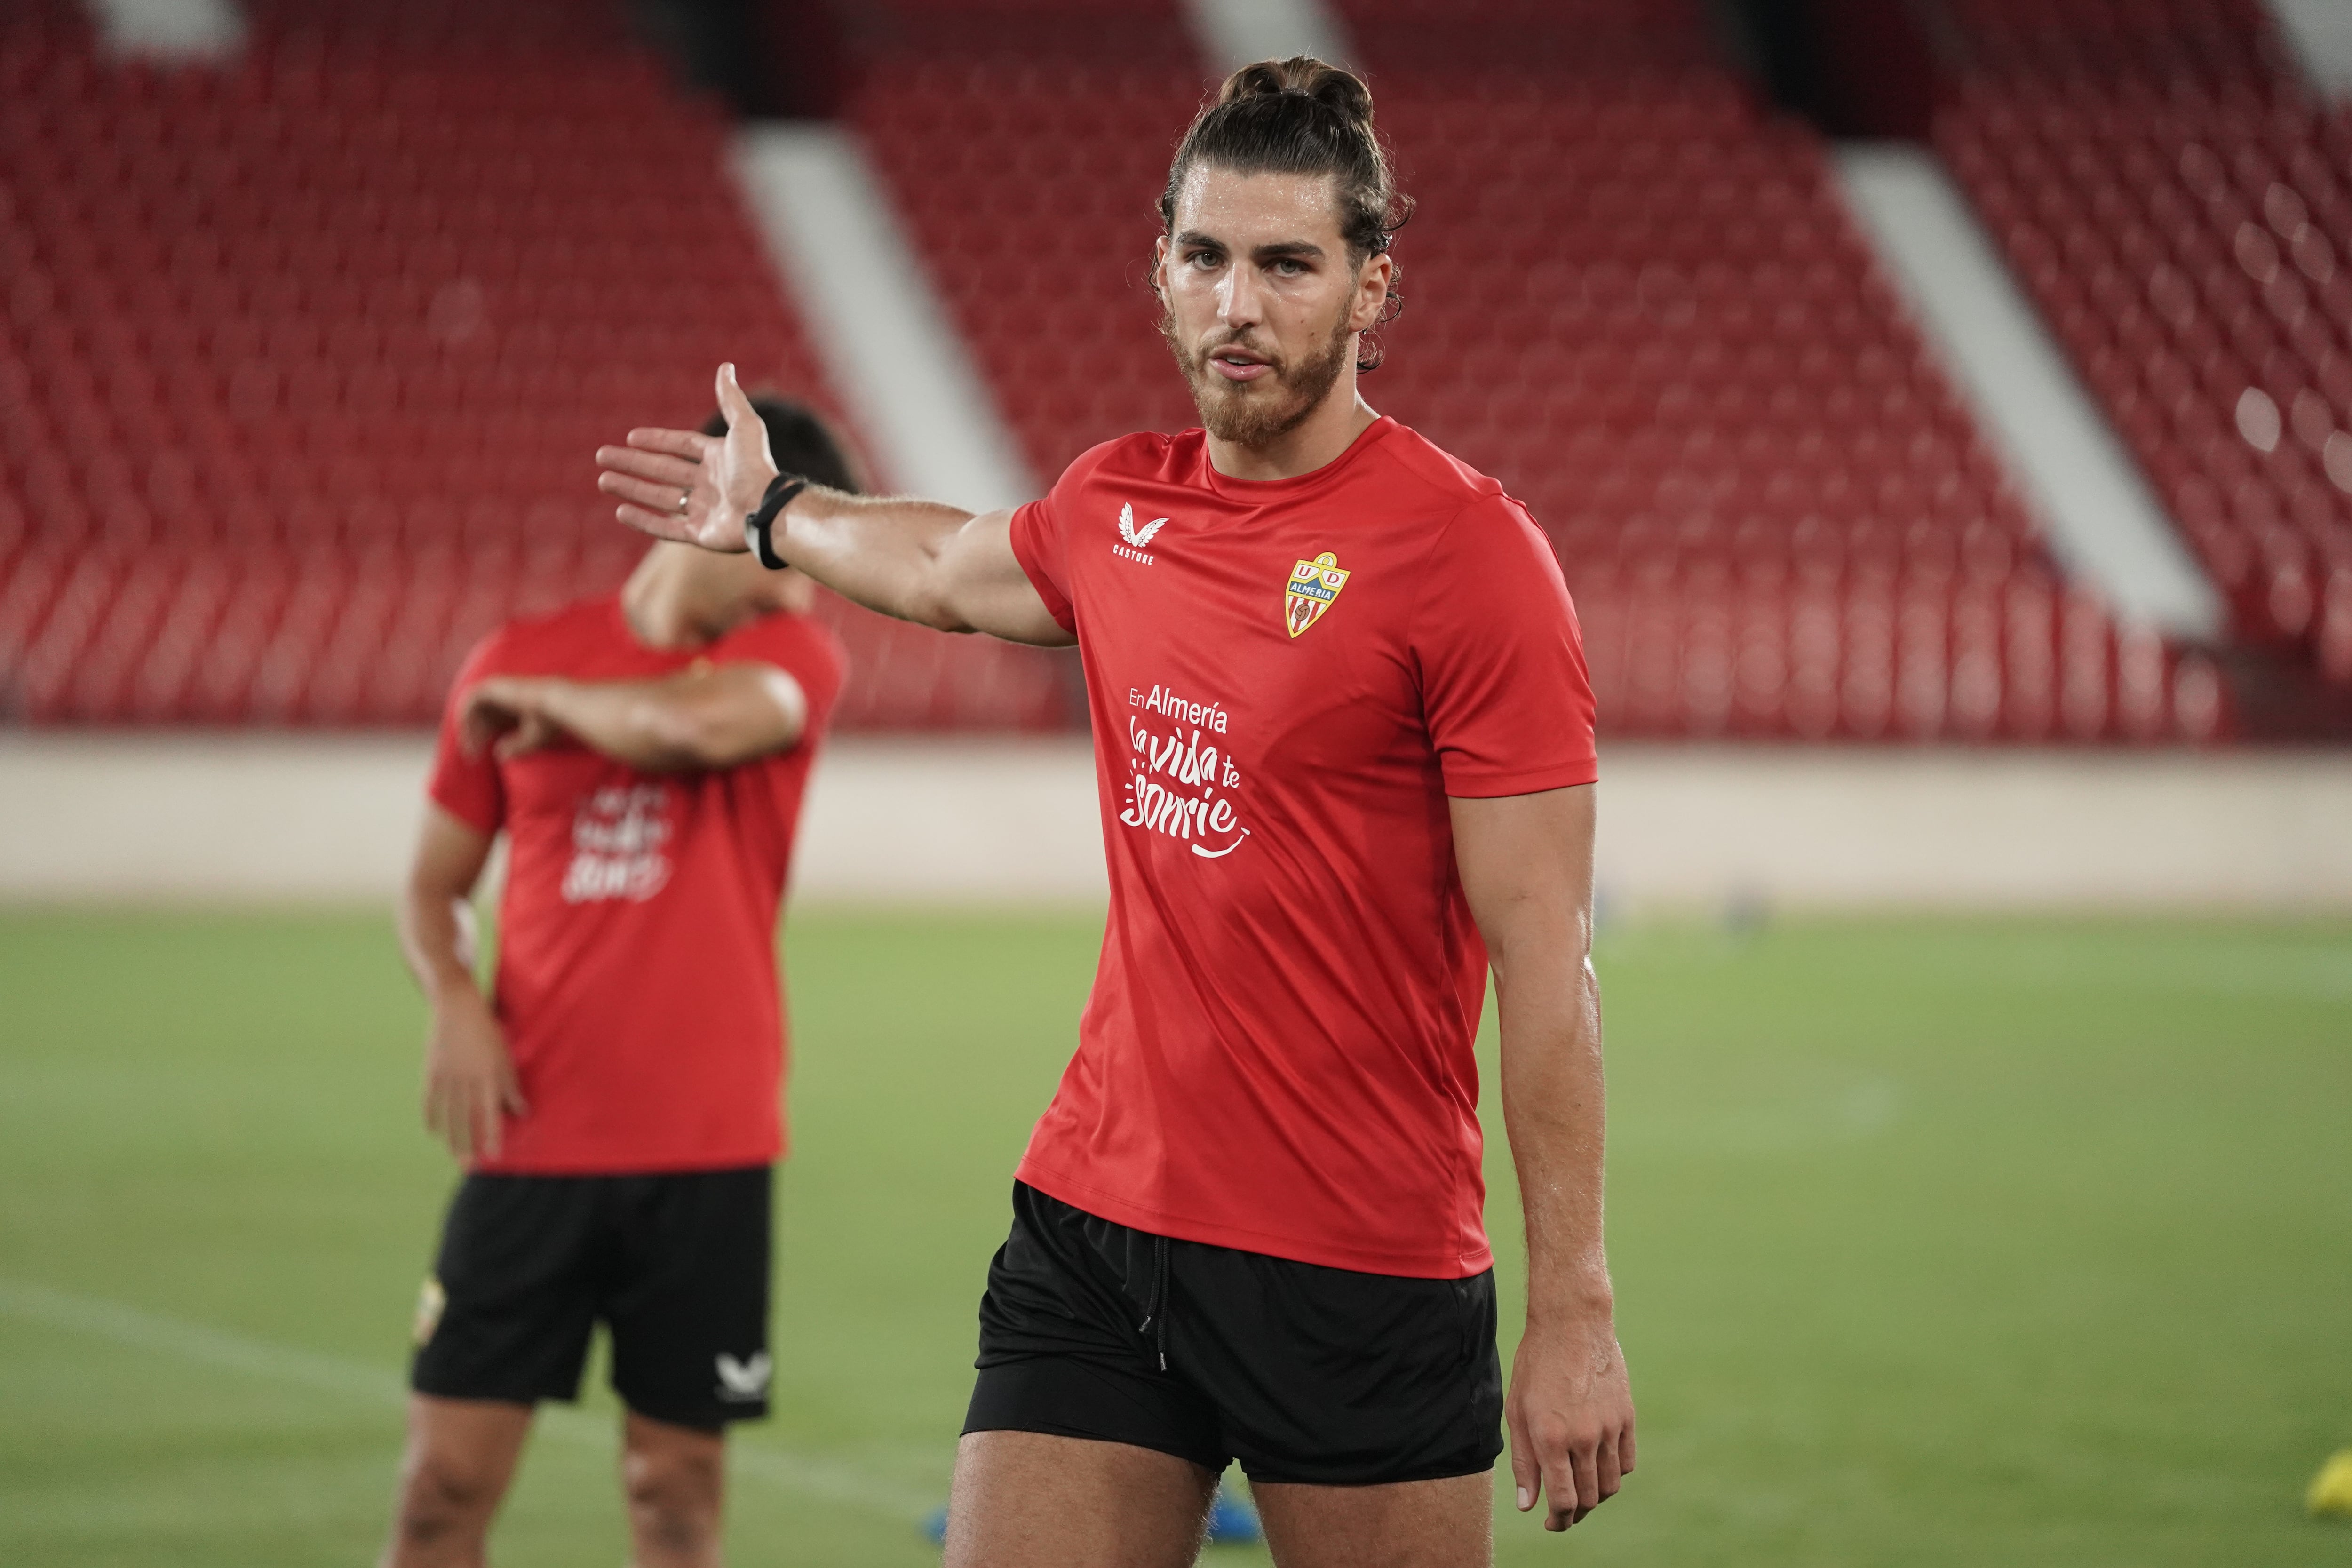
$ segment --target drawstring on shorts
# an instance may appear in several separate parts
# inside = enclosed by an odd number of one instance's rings
[[[1146,1316],[1139,1325],[1138,1332],[1152,1332],[1159,1369],[1164,1373],[1168,1368],[1166,1347],[1166,1321],[1169,1281],[1169,1242],[1166,1237],[1154,1237],[1154,1277],[1147,1300]]]

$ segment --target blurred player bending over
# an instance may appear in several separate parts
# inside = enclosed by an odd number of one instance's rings
[[[430,786],[432,803],[400,911],[404,949],[432,1008],[425,1119],[467,1165],[420,1309],[408,1443],[386,1564],[477,1564],[540,1400],[574,1398],[594,1323],[610,1328],[614,1385],[625,1403],[622,1468],[637,1568],[681,1568],[719,1563],[725,1425],[767,1411],[771,1166],[782,1152],[782,1030],[774,940],[802,793],[843,673],[838,644],[807,612],[812,585],[749,560],[656,543],[618,593],[499,628],[471,655],[455,687]],[[745,405],[738,394],[734,415],[760,425],[778,456],[845,492],[855,487],[834,441],[811,415],[782,404]],[[493,1001],[474,984],[467,901],[499,831],[511,847]]]
[[[929,625],[1084,651],[1112,894],[1102,959],[1075,1056],[1019,1166],[1012,1226],[982,1300],[980,1372],[959,1453],[946,1558],[956,1568],[1134,1568],[1191,1562],[1217,1471],[1240,1458],[1283,1568],[1487,1563],[1492,1469],[1507,1414],[1520,1507],[1548,1493],[1548,1526],[1563,1530],[1613,1493],[1634,1460],[1633,1415],[1601,1241],[1602,1094],[1597,988],[1588,963],[1595,758],[1591,693],[1563,577],[1539,531],[1501,488],[1364,404],[1356,379],[1392,297],[1389,237],[1402,217],[1362,83],[1315,60],[1248,67],[1192,125],[1169,172],[1156,275],[1169,345],[1192,388],[1206,431],[1126,437],[1079,457],[1043,501],[976,517],[941,504],[854,499],[778,472],[729,370],[719,375],[727,437],[645,430],[599,455],[625,522],[724,551],[758,544],[865,605]],[[1483,1203],[1473,1040],[1490,961],[1500,1003],[1502,1104],[1524,1194],[1529,1279],[1527,1327],[1505,1400]]]

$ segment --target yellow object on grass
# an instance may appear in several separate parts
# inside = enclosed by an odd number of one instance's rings
[[[2336,1452],[2324,1465],[2309,1489],[2306,1499],[2307,1510],[2315,1516],[2337,1516],[2352,1518],[2352,1448]]]

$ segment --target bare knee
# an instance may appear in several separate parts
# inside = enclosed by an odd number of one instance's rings
[[[723,1488],[723,1448],[716,1438],[698,1444],[630,1445],[624,1453],[622,1468],[624,1489],[641,1555],[655,1561],[702,1562],[711,1559],[718,1544]]]
[[[532,1410],[528,1405],[417,1395],[411,1399],[409,1430],[390,1539],[383,1561],[387,1568],[467,1568],[481,1562],[488,1523],[507,1489],[531,1422]]]
[[[394,1527],[401,1541],[417,1548],[445,1547],[482,1538],[504,1491],[505,1476],[493,1467],[473,1464],[429,1449],[413,1452],[404,1465]]]

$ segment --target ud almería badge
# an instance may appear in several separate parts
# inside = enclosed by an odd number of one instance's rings
[[[1289,636],[1295,638],[1317,622],[1338,596],[1351,574],[1338,567],[1335,553],[1325,551],[1313,559],[1296,562],[1286,593],[1286,622]]]

